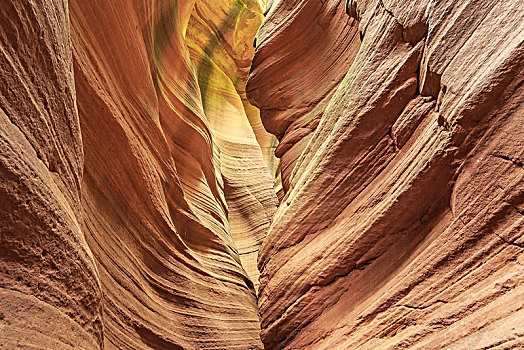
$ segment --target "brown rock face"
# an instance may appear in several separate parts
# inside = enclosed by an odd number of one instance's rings
[[[0,348],[13,350],[16,346],[55,349],[70,348],[74,345],[86,349],[96,348],[103,343],[102,304],[102,293],[95,262],[82,230],[81,186],[84,163],[82,140],[76,105],[68,11],[66,2],[36,1],[5,1],[1,3],[0,20],[0,278]]]
[[[253,1],[240,5],[235,1],[208,2],[180,1],[34,1],[19,0],[1,4],[0,45],[0,108],[0,248],[0,348],[112,348],[117,349],[262,348],[255,287],[258,283],[257,253],[277,204],[272,178],[246,112],[250,107],[243,92],[253,50],[251,42],[263,18],[259,2]],[[221,51],[212,58],[225,64],[207,70],[210,60],[198,60],[196,53],[212,41]],[[213,26],[217,20],[222,26],[203,33],[201,42],[191,41],[200,26]],[[200,78],[206,74],[214,74],[214,85],[203,85]],[[241,39],[235,47],[213,37]]]
[[[470,0],[459,1],[343,0],[54,0],[11,0],[0,3],[0,349],[399,349],[524,349],[524,14],[520,1]]]
[[[524,14],[518,1],[403,1],[391,0],[347,1],[346,10],[353,18],[342,19],[341,1],[274,1],[262,26],[247,94],[260,109],[267,129],[281,138],[283,176],[289,190],[277,212],[259,255],[261,282],[259,299],[263,343],[269,349],[336,349],[451,348],[464,349],[493,348],[507,349],[524,347],[524,274],[523,263],[524,155],[524,70]],[[318,125],[302,134],[291,125],[313,114],[320,115]],[[310,38],[305,34],[319,23],[330,23]],[[362,41],[345,39],[357,26]],[[320,42],[329,46],[326,52],[317,48]],[[287,158],[296,146],[298,154]]]
[[[293,169],[298,159],[305,149],[320,121],[324,112],[336,89],[348,71],[359,47],[357,22],[351,19],[345,14],[343,1],[329,1],[325,2],[293,0],[294,1],[274,1],[268,10],[264,25],[260,29],[257,47],[247,88],[252,103],[259,107],[263,124],[267,130],[277,136],[280,142],[274,154],[281,159],[281,171],[284,190],[288,191],[293,178]]]

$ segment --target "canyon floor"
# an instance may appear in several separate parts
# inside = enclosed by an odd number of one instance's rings
[[[524,7],[520,0],[37,0],[3,0],[0,4],[0,349],[524,349]]]

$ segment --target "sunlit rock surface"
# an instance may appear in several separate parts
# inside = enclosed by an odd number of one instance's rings
[[[455,1],[347,0],[68,0],[5,0],[0,7],[0,349],[320,349],[524,349],[524,228],[524,14],[520,1],[472,0]]]
[[[0,270],[0,348],[33,347],[54,349],[78,347],[87,349],[262,348],[255,287],[258,283],[256,255],[277,205],[273,178],[265,163],[273,137],[251,128],[253,109],[245,99],[244,86],[253,51],[252,42],[263,16],[259,2],[239,5],[237,1],[205,2],[183,1],[37,1],[15,0],[2,4],[1,18],[0,153]],[[201,59],[208,42],[215,42],[213,61]],[[215,79],[210,84],[199,83],[208,77]],[[208,29],[220,25],[220,32]]]
[[[356,21],[348,19],[343,1],[275,1],[268,7],[266,21],[259,31],[257,50],[249,80],[247,89],[253,103],[259,107],[263,123],[267,130],[277,136],[280,142],[274,153],[281,159],[281,170],[283,187],[285,191],[289,189],[295,164],[311,138],[335,90],[346,74],[358,50],[359,39]]]
[[[261,276],[259,304],[262,321],[262,339],[267,349],[392,349],[401,348],[436,349],[522,348],[524,344],[524,271],[523,267],[524,153],[524,70],[524,14],[520,1],[401,1],[397,0],[339,1],[274,1],[261,28],[247,95],[260,108],[265,128],[280,138],[283,178],[287,193],[274,218],[258,259]]]
[[[269,163],[274,157],[274,150],[268,142],[276,142],[275,138],[260,128],[261,124],[257,109],[249,105],[245,96],[246,79],[254,52],[252,42],[263,18],[258,0],[244,3],[234,0],[218,3],[214,0],[206,0],[197,2],[190,21],[186,39],[196,70],[205,114],[219,151],[219,166],[222,174],[225,198],[228,205],[228,219],[230,231],[237,248],[243,266],[258,289],[258,274],[257,263],[258,249],[266,235],[277,204],[273,187],[274,180],[268,171],[265,161]],[[258,128],[251,127],[258,121]],[[267,157],[263,158],[261,147]]]

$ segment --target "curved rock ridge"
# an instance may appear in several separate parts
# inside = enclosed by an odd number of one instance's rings
[[[36,349],[524,349],[524,14],[519,1],[475,0],[454,1],[346,0],[90,0],[11,0],[0,5],[0,285],[0,349]]]
[[[186,39],[197,73],[205,115],[209,122],[209,127],[220,152],[220,168],[224,182],[224,192],[228,207],[228,221],[230,232],[238,250],[242,264],[258,289],[258,272],[257,263],[258,249],[266,235],[277,204],[273,187],[274,180],[268,172],[268,168],[275,170],[273,166],[275,137],[268,133],[262,128],[257,110],[246,101],[245,90],[247,76],[254,52],[252,41],[263,18],[262,10],[258,1],[240,2],[233,0],[218,3],[213,0],[202,0],[195,4],[195,9],[189,23]]]
[[[273,137],[254,127],[257,116],[245,98],[244,86],[254,48],[250,45],[263,18],[259,2],[213,1],[168,0],[142,1],[39,1],[15,0],[2,5],[0,31],[0,108],[0,247],[0,348],[97,349],[193,349],[200,348],[233,349],[262,348],[255,287],[258,283],[256,255],[277,205],[273,179],[265,164],[272,157],[268,153]],[[206,43],[217,42],[212,54],[206,52]],[[221,23],[225,24],[218,32],[213,29]],[[204,84],[207,75],[215,80]]]
[[[291,1],[275,1],[268,7],[266,19],[257,36],[257,49],[247,87],[248,95],[253,103],[259,108],[264,127],[279,138],[279,144],[274,154],[281,159],[281,171],[283,188],[286,193],[292,181],[292,171],[300,155],[304,150],[318,125],[323,113],[335,90],[346,74],[358,50],[359,42],[357,22],[344,14],[344,1],[314,1],[295,0]]]
[[[260,282],[259,307],[262,320],[262,339],[267,349],[444,349],[524,348],[524,235],[524,132],[524,14],[518,1],[401,1],[397,0],[299,1],[274,0],[262,26],[248,86],[248,96],[260,109],[265,127],[281,139],[282,175],[288,192],[276,213],[259,255]],[[318,125],[304,123],[304,133],[293,125],[318,114]],[[324,36],[307,35],[308,28],[323,29]],[[361,41],[348,38],[357,26]],[[342,19],[346,12],[353,18]],[[333,34],[337,40],[326,40]]]
[[[67,2],[43,0],[35,3],[27,1],[8,1],[2,3],[0,14],[0,270],[0,348],[7,349],[36,346],[51,349],[64,349],[76,346],[88,349],[97,347],[103,343],[102,293],[95,262],[82,230],[81,182],[84,164],[82,142],[76,105]]]

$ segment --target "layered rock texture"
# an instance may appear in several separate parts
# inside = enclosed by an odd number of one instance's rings
[[[251,101],[259,107],[265,127],[281,140],[278,150],[286,195],[276,214],[258,257],[261,276],[259,304],[262,321],[262,339],[267,349],[443,349],[511,349],[524,347],[524,237],[524,163],[524,14],[520,1],[443,1],[355,0],[342,1],[274,0],[262,26],[247,91]]]
[[[524,347],[524,69],[524,13],[519,0],[407,1],[393,0],[117,0],[5,0],[0,5],[0,348],[43,349],[443,349],[515,349]]]
[[[254,49],[251,43],[263,18],[261,5],[256,1],[132,1],[35,1],[18,0],[2,2],[0,14],[0,105],[1,109],[0,146],[0,348],[168,349],[183,348],[245,349],[262,347],[256,297],[258,281],[257,252],[277,206],[274,181],[264,161],[271,162],[270,148],[274,138],[258,127],[256,109],[246,101],[244,87]]]

